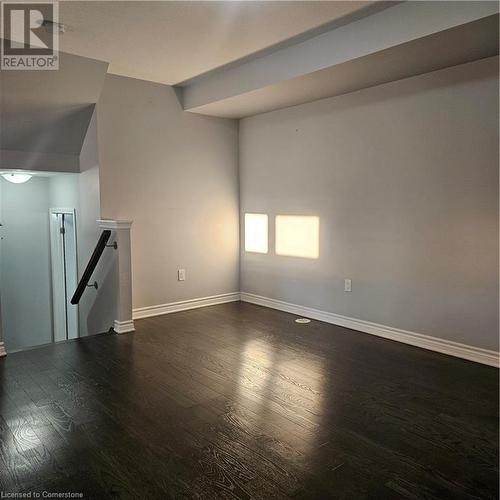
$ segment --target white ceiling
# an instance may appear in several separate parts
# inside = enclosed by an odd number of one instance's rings
[[[60,49],[66,52],[109,62],[109,73],[173,85],[262,50],[359,10],[373,2],[360,1],[124,1],[60,1],[60,22],[67,24],[67,30],[60,40]]]

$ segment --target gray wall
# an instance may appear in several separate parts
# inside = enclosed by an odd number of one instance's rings
[[[106,219],[133,219],[132,234],[133,303],[135,308],[236,291],[239,290],[238,167],[238,125],[236,121],[206,117],[183,112],[172,87],[108,74],[98,105],[98,123],[101,199],[102,216]],[[185,282],[177,282],[178,268],[186,268],[187,278]]]
[[[3,237],[0,244],[0,285],[2,300],[2,319],[4,338],[8,352],[19,349],[52,342],[52,313],[49,208],[75,208],[77,216],[78,273],[80,278],[101,232],[96,221],[100,218],[99,187],[99,169],[97,157],[97,137],[96,120],[94,116],[87,132],[80,157],[82,170],[80,174],[64,174],[45,177],[33,176],[26,184],[15,185],[0,178],[0,221],[3,225],[0,232]],[[101,285],[98,292],[91,288],[86,290],[79,307],[80,336],[104,332],[111,327],[116,316],[117,287],[115,282],[116,270],[116,252],[110,249],[105,254],[93,278],[98,280]]]
[[[270,215],[270,255],[241,253],[241,287],[243,291],[480,347],[498,350],[498,58],[492,58],[345,95],[245,119],[240,122],[240,194],[241,212],[262,212]],[[276,214],[304,214],[320,216],[320,259],[314,260],[275,256],[273,252],[273,221]],[[352,278],[353,292],[343,292],[343,278]]]
[[[49,207],[49,178],[34,177],[24,184],[16,184],[0,179],[0,221],[3,225],[1,231],[2,237],[1,244],[0,276],[3,330],[5,345],[8,352],[22,348],[48,343],[52,341],[52,320],[49,221],[48,211]]]
[[[52,284],[50,249],[49,208],[75,208],[77,216],[77,244],[79,277],[81,277],[98,237],[99,199],[98,168],[95,164],[93,172],[91,168],[80,174],[64,174],[46,177],[33,176],[27,183],[16,185],[0,179],[0,221],[3,225],[0,231],[2,235],[0,263],[0,281],[3,315],[2,321],[7,352],[51,342],[53,338],[52,331]],[[97,292],[93,288],[86,290],[79,309],[81,336],[107,331],[112,325],[116,310],[116,290],[108,288]],[[108,252],[104,257],[101,269],[96,272],[101,282],[115,263],[113,252]],[[90,314],[99,307],[95,303],[106,304],[96,314]]]
[[[92,118],[83,143],[80,159],[81,173],[77,175],[58,175],[50,178],[50,198],[51,208],[76,208],[77,234],[78,277],[81,278],[101,232],[97,222],[100,217],[99,167],[98,162],[96,117],[95,113]],[[112,326],[116,312],[117,290],[104,285],[116,269],[116,256],[114,250],[105,250],[99,266],[92,277],[92,281],[97,280],[101,286],[97,291],[93,288],[86,289],[79,304],[79,320],[80,336],[105,332]]]
[[[80,200],[78,222],[78,253],[79,276],[81,277],[102,231],[98,226],[97,220],[101,218],[99,173],[97,113],[94,113],[85,137],[80,156],[79,192]],[[97,280],[99,284],[99,289],[88,288],[82,297],[79,310],[80,320],[80,335],[83,336],[108,331],[112,326],[117,314],[118,293],[117,278],[117,252],[110,248],[105,250],[99,264],[94,273],[92,280]]]

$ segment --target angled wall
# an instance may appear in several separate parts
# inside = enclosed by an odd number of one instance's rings
[[[91,118],[103,84],[108,65],[104,62],[60,52],[60,68],[56,71],[0,71],[0,169],[20,169],[36,171],[69,172],[80,172],[79,157]]]

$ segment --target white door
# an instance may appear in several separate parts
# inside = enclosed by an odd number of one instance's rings
[[[74,209],[50,209],[51,248],[52,276],[53,321],[54,329],[54,341],[58,341],[77,338],[79,334],[78,315],[78,306],[70,304],[71,298],[76,289],[78,280],[76,234],[76,218]]]

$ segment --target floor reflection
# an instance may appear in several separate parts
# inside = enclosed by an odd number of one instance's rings
[[[139,321],[134,335],[104,335],[10,355],[0,361],[0,487],[5,491],[84,491],[87,498],[328,498],[397,498],[426,490],[432,496],[474,491],[486,498],[496,488],[498,448],[498,383],[495,370],[320,323],[296,325],[294,316],[248,304],[234,303]],[[457,373],[461,378],[460,388],[456,383]]]

